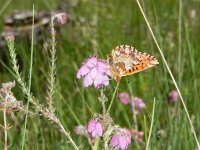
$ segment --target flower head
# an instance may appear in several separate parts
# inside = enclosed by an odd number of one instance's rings
[[[130,98],[128,93],[126,92],[122,92],[119,94],[119,98],[122,103],[122,104],[126,105],[130,102]]]
[[[79,79],[82,77],[84,77],[84,86],[87,87],[92,85],[93,83],[95,87],[96,88],[101,88],[103,86],[108,86],[109,84],[109,80],[108,76],[110,75],[109,65],[104,61],[99,59],[95,56],[91,57],[83,63],[82,67],[78,70],[76,77]]]
[[[131,129],[131,131],[137,141],[142,142],[142,136],[143,138],[144,132],[143,131],[139,131],[134,129]]]
[[[132,103],[132,107],[134,107],[140,110],[145,108],[146,106],[144,102],[141,98],[138,97],[134,97],[134,101]]]
[[[89,121],[88,125],[87,130],[90,135],[91,133],[92,138],[96,138],[98,136],[102,137],[103,133],[103,127],[101,123],[100,122],[99,118],[93,118]]]
[[[170,101],[172,102],[176,102],[178,99],[178,92],[176,90],[172,90],[169,94]]]
[[[54,14],[56,15],[52,16],[58,20],[56,21],[62,25],[66,23],[68,18],[67,14],[64,12],[56,14]]]
[[[8,34],[7,32],[4,36],[5,40],[8,41],[14,42],[15,37],[14,34],[15,33],[10,32]]]
[[[128,146],[131,142],[131,134],[129,130],[125,128],[118,128],[118,130],[114,134],[111,139],[110,145],[114,148],[117,149],[125,150],[129,147]]]

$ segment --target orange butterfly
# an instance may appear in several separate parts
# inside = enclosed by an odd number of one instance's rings
[[[150,55],[150,54],[139,52],[133,47],[128,45],[119,45],[112,50],[111,55],[108,56],[108,61],[110,65],[110,69],[111,75],[115,80],[119,81],[121,78],[121,77],[134,74],[141,71],[148,69],[155,66],[155,65],[159,64],[159,63],[155,57]]]

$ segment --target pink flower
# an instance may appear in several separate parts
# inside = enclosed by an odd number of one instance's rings
[[[140,142],[142,142],[142,138],[144,134],[144,132],[142,131],[138,131],[134,129],[131,130],[131,131],[133,135],[134,135],[136,140]]]
[[[119,98],[122,103],[122,104],[126,105],[130,102],[130,98],[128,93],[126,92],[122,92],[119,94]]]
[[[109,84],[109,80],[108,76],[110,75],[109,65],[104,61],[99,59],[95,56],[94,56],[92,57],[91,57],[83,63],[82,67],[78,70],[76,77],[79,79],[82,77],[84,77],[84,86],[86,87],[90,86],[94,84],[95,88],[101,88],[103,86],[108,86]]]
[[[112,136],[110,144],[113,148],[118,149],[125,150],[129,147],[128,146],[131,142],[131,134],[129,130],[125,128],[119,128],[117,132]]]
[[[56,15],[52,16],[58,20],[56,21],[62,25],[66,23],[68,18],[67,14],[64,12],[56,14],[54,14]]]
[[[172,90],[169,94],[170,101],[172,102],[176,102],[178,99],[178,92],[176,90]]]
[[[103,128],[99,120],[100,119],[94,118],[93,118],[89,121],[88,125],[87,130],[90,135],[91,133],[92,138],[96,138],[98,136],[102,137],[103,133]]]
[[[142,99],[138,97],[134,97],[134,101],[132,103],[132,107],[134,107],[140,110],[146,107],[146,106]]]
[[[86,130],[84,126],[80,125],[78,127],[77,125],[74,129],[74,132],[78,135],[85,135],[86,134]]]
[[[6,41],[10,41],[13,42],[15,38],[14,33],[10,32],[5,35],[4,36],[4,37]]]

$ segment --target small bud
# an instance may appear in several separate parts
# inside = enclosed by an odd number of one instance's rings
[[[178,92],[176,90],[172,90],[169,94],[169,95],[170,100],[172,103],[177,101],[178,99]]]
[[[67,14],[64,12],[63,13],[59,13],[54,15],[54,18],[56,18],[58,23],[60,23],[62,25],[66,23],[68,18]]]
[[[13,42],[15,38],[13,33],[8,33],[10,34],[6,34],[4,37],[6,41],[12,41]]]
[[[74,131],[77,135],[85,135],[86,133],[86,128],[84,126],[80,125],[79,126],[75,126]]]
[[[138,142],[142,142],[142,138],[144,134],[144,132],[143,131],[139,131],[135,129],[131,129],[131,133],[133,134],[135,138]]]

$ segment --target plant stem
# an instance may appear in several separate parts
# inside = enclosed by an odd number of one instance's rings
[[[108,114],[112,106],[116,93],[120,83],[120,81],[118,81],[117,84],[116,88],[115,86],[115,91],[114,92],[109,106],[107,110],[107,114]]]
[[[61,132],[63,132],[68,139],[69,139],[75,150],[79,150],[79,149],[75,143],[72,139],[68,132],[66,132],[65,128],[63,126],[60,122],[59,120],[58,124],[61,130]]]
[[[176,88],[179,95],[184,108],[186,114],[192,130],[192,132],[196,141],[196,143],[199,149],[200,149],[200,145],[198,140],[197,137],[196,133],[194,128],[190,117],[185,103],[182,96],[178,86],[170,69],[167,62],[161,49],[156,39],[154,34],[148,21],[139,2],[140,1],[136,0],[139,7],[141,11],[147,25],[151,34],[158,49],[160,53],[164,63],[165,64],[167,69]]]
[[[155,105],[155,97],[153,103],[153,108],[151,120],[151,124],[148,138],[146,148],[144,149],[149,150],[149,145],[151,137],[152,130],[153,126],[154,119]]]
[[[97,137],[97,138],[94,145],[93,150],[98,150],[99,148],[100,141],[100,137]]]
[[[6,106],[3,111],[4,127],[4,150],[7,150],[8,149],[7,138],[7,124],[6,111]]]

